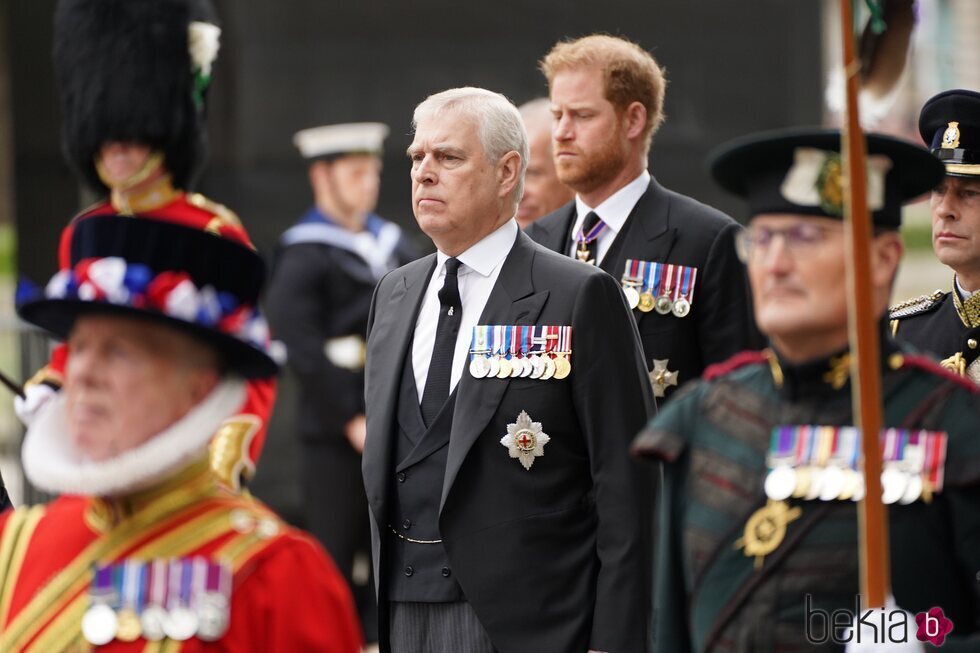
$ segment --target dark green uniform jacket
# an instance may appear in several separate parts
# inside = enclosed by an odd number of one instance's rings
[[[736,545],[750,516],[768,502],[763,488],[771,430],[778,425],[844,425],[853,424],[846,358],[836,357],[801,366],[782,365],[775,353],[741,354],[677,395],[634,442],[634,454],[664,462],[665,486],[660,501],[658,556],[654,600],[654,652],[712,651],[783,652],[843,649],[831,641],[815,648],[807,639],[807,594],[809,598],[811,639],[826,634],[816,610],[853,609],[859,589],[857,508],[855,502],[788,499],[789,506],[801,508],[800,517],[788,524],[781,544],[762,561],[761,569]],[[914,614],[939,605],[955,626],[941,651],[980,651],[980,402],[973,385],[886,340],[883,357],[884,425],[890,427],[948,432],[945,488],[930,501],[889,506],[892,588],[898,606]]]

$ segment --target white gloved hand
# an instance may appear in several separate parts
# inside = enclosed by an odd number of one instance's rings
[[[846,645],[845,653],[925,653],[924,644],[918,640],[916,635],[918,628],[914,615],[897,607],[893,596],[889,595],[884,608],[874,608],[865,620],[860,619],[866,610],[860,615],[856,615],[850,642]],[[890,641],[889,634],[898,637],[906,636],[906,641]],[[905,622],[904,630],[901,625],[903,618]]]
[[[32,423],[44,406],[48,404],[50,399],[56,396],[58,391],[48,384],[42,383],[37,383],[25,387],[24,391],[25,397],[16,396],[14,400],[14,408],[15,412],[18,417],[26,427],[30,427]]]

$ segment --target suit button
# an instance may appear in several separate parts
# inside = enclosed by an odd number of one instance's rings
[[[402,524],[402,528],[405,530],[409,530],[411,528],[412,524],[411,520],[407,519],[405,519]]]
[[[978,345],[978,341],[973,338],[971,338],[967,340],[967,344],[970,349],[976,349]]]
[[[404,472],[399,472],[396,477],[398,481],[398,482],[403,483],[405,482],[407,478],[407,474]]]
[[[408,566],[404,568],[404,573],[406,577],[411,577],[414,573],[414,569],[412,566]]]
[[[447,578],[451,576],[451,570],[447,567],[443,567],[441,571],[442,575],[442,576]]]

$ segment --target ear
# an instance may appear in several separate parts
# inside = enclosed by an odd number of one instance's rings
[[[647,111],[645,106],[639,101],[635,101],[626,107],[623,113],[623,117],[626,129],[626,134],[629,139],[637,139],[642,135],[647,123]]]
[[[504,198],[510,195],[516,187],[520,176],[521,162],[521,158],[518,152],[514,151],[510,151],[501,158],[496,167],[497,179],[499,187],[498,197]]]
[[[887,309],[893,284],[895,280],[904,250],[904,246],[901,236],[898,232],[885,232],[875,237],[872,242],[872,281],[876,297],[881,309]]]
[[[317,188],[325,182],[329,173],[329,166],[325,161],[319,160],[313,162],[309,167],[308,171],[310,184],[313,188]]]

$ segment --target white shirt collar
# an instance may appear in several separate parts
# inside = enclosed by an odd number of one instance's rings
[[[519,229],[516,221],[513,217],[498,228],[456,257],[465,267],[460,270],[460,274],[465,274],[469,268],[485,277],[489,277],[493,271],[506,257],[513,245]],[[445,272],[445,263],[449,256],[441,251],[437,251],[437,273],[442,276]]]
[[[956,288],[960,294],[961,298],[965,300],[968,299],[978,291],[966,291],[959,282],[958,277],[954,277]]]
[[[584,203],[578,194],[575,199],[577,215],[574,234],[590,211],[594,211],[613,233],[617,233],[622,230],[626,220],[641,197],[649,187],[651,175],[645,168],[638,177],[618,190],[597,207],[590,207]]]

